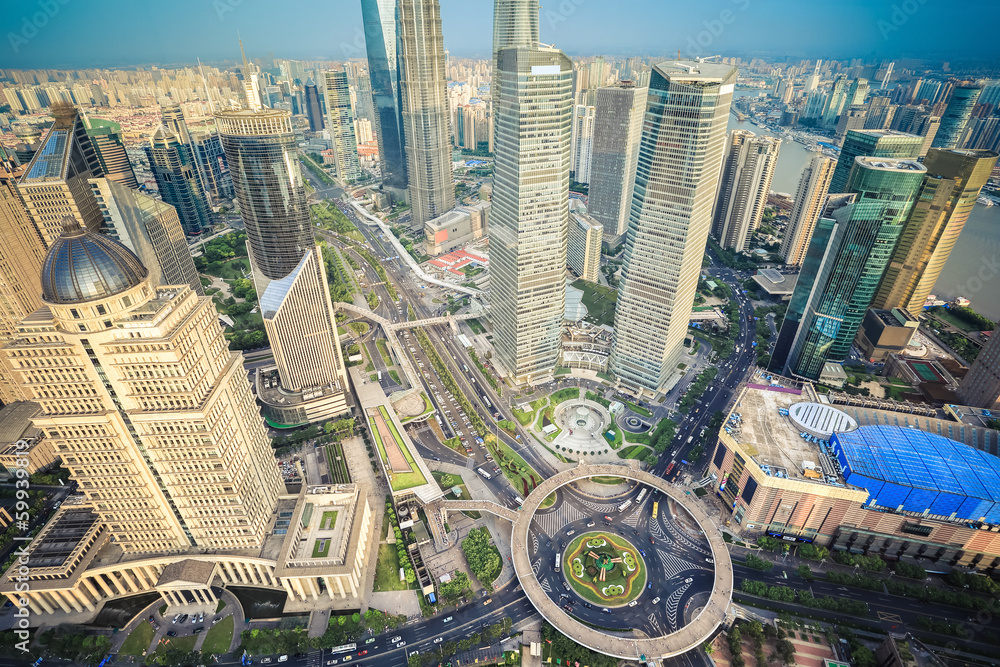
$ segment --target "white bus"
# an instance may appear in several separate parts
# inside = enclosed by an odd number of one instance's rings
[[[555,559],[555,572],[558,573],[562,570],[560,570],[561,558],[561,554],[557,552]]]
[[[478,467],[477,472],[486,479],[491,479],[492,475],[484,470],[483,468],[479,468]]]
[[[640,492],[638,497],[636,501],[638,503],[636,504],[641,504],[645,497],[648,491],[648,489],[644,487]]]
[[[358,646],[354,643],[337,646],[330,649],[330,653],[336,654],[339,653],[344,653],[353,652]]]
[[[617,508],[619,513],[623,512],[629,508],[632,504],[632,500],[628,500],[623,503]]]
[[[486,406],[492,408],[492,406],[488,398],[484,395],[482,395],[483,401],[484,401]]]

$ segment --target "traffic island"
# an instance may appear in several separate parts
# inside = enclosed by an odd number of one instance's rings
[[[574,591],[586,600],[604,607],[618,607],[626,605],[640,595],[645,586],[647,577],[645,563],[639,554],[639,550],[622,537],[598,531],[585,533],[573,540],[565,550],[566,577]]]

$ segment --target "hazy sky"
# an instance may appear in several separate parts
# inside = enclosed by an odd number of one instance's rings
[[[542,0],[541,39],[573,55],[672,54],[679,48],[684,55],[755,55],[834,58],[907,57],[941,58],[955,61],[972,57],[991,60],[1000,55],[996,47],[1000,3],[996,0],[696,0]],[[208,63],[238,57],[236,35],[239,30],[250,55],[263,58],[270,51],[279,57],[340,59],[365,55],[359,0],[176,0],[149,2],[130,0],[5,0],[0,15],[0,67],[73,67],[189,63],[200,57]],[[445,45],[455,57],[487,56],[491,45],[492,2],[484,0],[441,0]]]

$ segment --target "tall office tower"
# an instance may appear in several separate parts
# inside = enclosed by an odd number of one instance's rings
[[[835,193],[846,192],[852,168],[856,163],[856,157],[903,158],[918,158],[923,138],[907,133],[889,130],[859,130],[855,129],[847,132],[828,192]]]
[[[152,286],[187,284],[200,296],[205,294],[187,244],[183,227],[174,207],[155,198],[106,178],[91,179],[90,184],[106,220],[100,232],[119,241],[133,252],[147,269]]]
[[[957,392],[958,398],[961,404],[985,408],[991,411],[1000,409],[1000,326],[993,333],[971,366],[968,373],[961,382]]]
[[[589,184],[592,156],[595,110],[594,106],[575,105],[571,133],[571,170],[574,180],[580,183]]]
[[[1000,116],[994,115],[984,118],[972,118],[966,130],[966,137],[964,143],[965,148],[972,149],[983,149],[996,151],[1000,145]]]
[[[274,354],[283,393],[279,396],[260,395],[266,417],[278,424],[306,423],[343,414],[347,409],[345,394],[348,384],[320,248],[315,245],[289,111],[267,109],[256,112],[248,110],[222,111],[215,116],[232,175],[247,235],[254,280],[266,331]]]
[[[831,126],[835,124],[847,100],[848,81],[845,75],[839,75],[835,80],[826,99],[821,119],[823,125]]]
[[[68,213],[89,230],[96,231],[104,221],[87,181],[105,175],[79,112],[71,105],[60,103],[52,105],[50,109],[55,121],[39,150],[35,154],[19,181],[18,189],[30,218],[38,228],[47,248],[61,233],[63,217]]]
[[[497,74],[499,70],[498,58],[501,49],[521,46],[531,48],[537,47],[539,40],[539,21],[540,5],[539,0],[494,0],[492,59],[491,99],[497,100]],[[495,141],[495,137],[491,137],[491,141]]]
[[[190,143],[190,135],[183,112],[182,108],[178,103],[162,104],[160,108],[161,116],[161,124],[166,127],[177,136],[181,143],[187,144]]]
[[[821,119],[828,95],[824,92],[819,90],[809,93],[801,115],[802,119],[816,119],[818,123]]]
[[[857,78],[851,83],[846,96],[845,107],[863,105],[865,102],[869,88],[869,81],[864,78]]]
[[[189,146],[181,143],[177,136],[162,125],[154,134],[145,150],[162,199],[175,208],[187,235],[198,235],[211,224],[208,204],[202,187],[196,162]]]
[[[982,90],[980,85],[972,83],[966,83],[955,87],[951,98],[941,118],[941,122],[931,147],[937,148],[958,148],[966,126]]]
[[[818,88],[820,79],[820,69],[822,61],[821,60],[817,60],[814,71],[812,74],[807,77],[805,87],[805,92],[810,93],[814,91]]]
[[[922,309],[989,176],[998,159],[997,153],[982,150],[942,149],[930,149],[923,163],[927,171],[917,202],[909,216],[871,307],[883,309],[900,308],[916,313]]]
[[[629,213],[648,89],[637,87],[630,81],[623,81],[614,86],[598,88],[595,97],[594,133],[588,206],[588,214],[604,226],[604,235],[615,248],[628,227]]]
[[[786,366],[796,375],[817,380],[827,361],[841,361],[847,356],[865,313],[869,308],[905,222],[916,200],[926,169],[913,159],[857,157],[848,186],[855,200],[832,211],[831,215],[842,228],[838,245],[826,249],[823,266],[819,268],[803,266],[803,272],[817,275],[814,285],[802,285],[813,293],[792,343]]]
[[[128,553],[182,550],[188,548],[259,548],[279,494],[284,493],[267,434],[244,374],[242,355],[228,348],[211,299],[197,296],[187,285],[152,287],[146,270],[132,252],[111,238],[84,230],[68,215],[65,230],[48,251],[41,273],[43,307],[21,321],[16,338],[1,350],[28,397],[42,408],[32,424],[44,432],[119,548]]]
[[[373,125],[376,121],[376,115],[374,110],[370,77],[368,72],[360,72],[356,78],[356,94],[355,98],[356,110],[356,115],[358,119],[364,119]]]
[[[324,117],[318,89],[314,81],[310,78],[304,86],[304,104],[310,130],[314,132],[318,132],[324,129]]]
[[[235,195],[232,179],[219,134],[215,132],[203,131],[192,134],[190,138],[190,145],[199,168],[198,170],[202,180],[204,192],[215,202],[234,199]]]
[[[767,200],[778,156],[781,140],[773,137],[757,135],[745,130],[733,130],[729,136],[724,153],[717,200],[714,208],[712,233],[722,247],[740,252],[748,249],[751,237],[759,226]]]
[[[354,120],[347,77],[345,72],[326,71],[325,76],[326,99],[329,118],[328,128],[332,142],[335,155],[334,167],[337,177],[346,182],[356,181],[360,176],[359,162],[354,127]]]
[[[839,118],[835,132],[835,144],[841,147],[848,131],[855,129],[864,129],[866,124],[867,109],[863,106],[858,105],[845,108]]]
[[[253,111],[260,111],[264,106],[265,92],[260,70],[255,64],[248,61],[242,44],[242,40],[239,40],[242,62],[242,66],[241,70],[244,101],[247,108]]]
[[[399,38],[399,85],[408,181],[408,200],[411,207],[413,224],[421,226],[455,207],[455,198],[449,125],[449,109],[446,90],[446,74],[439,0],[399,0],[397,5]]]
[[[887,129],[891,124],[898,107],[891,104],[890,97],[883,95],[876,95],[868,103],[866,107],[867,111],[865,118],[865,124],[863,129]]]
[[[913,133],[923,138],[920,150],[919,157],[924,157],[928,152],[934,143],[937,134],[940,128],[941,118],[934,115],[927,114],[920,116],[916,123]]]
[[[139,186],[125,149],[121,134],[121,128],[120,124],[107,120],[86,118],[87,133],[95,149],[105,177],[111,180],[121,183],[127,187],[137,190]]]
[[[0,184],[0,348],[14,338],[19,324],[23,318],[41,307],[41,286],[39,278],[45,254],[45,246],[38,230],[29,218],[17,193],[15,184],[9,180],[2,180]],[[6,404],[25,399],[19,383],[14,379],[8,366],[0,360],[0,402]]]
[[[494,327],[494,362],[519,384],[551,377],[559,355],[562,319],[565,306],[565,275],[567,251],[571,117],[572,113],[572,63],[561,51],[551,48],[514,47],[501,50],[497,75],[495,175],[489,229],[491,257],[491,311]]]
[[[801,266],[817,223],[820,218],[833,174],[836,161],[824,156],[815,156],[804,170],[800,178],[790,217],[780,250],[787,266]]]
[[[675,370],[685,337],[712,218],[712,211],[726,139],[726,127],[737,71],[733,66],[706,62],[670,61],[655,65],[651,73],[631,207],[620,290],[615,315],[615,333],[609,368],[625,386],[657,392]]]
[[[396,198],[403,199],[407,189],[407,178],[402,118],[398,86],[396,8],[396,0],[361,0],[361,4],[373,105],[375,113],[375,128],[383,186]]]
[[[571,211],[568,231],[567,254],[567,265],[581,279],[596,283],[599,279],[602,241],[603,237],[603,226],[591,217],[579,211]]]

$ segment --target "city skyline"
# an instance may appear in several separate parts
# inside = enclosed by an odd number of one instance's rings
[[[965,0],[961,11],[934,11],[934,7],[920,4],[908,12],[891,3],[852,2],[850,12],[834,0],[796,4],[781,0],[724,0],[713,6],[672,8],[670,20],[636,20],[641,16],[654,16],[663,9],[653,0],[625,0],[614,5],[572,0],[540,10],[540,41],[553,44],[571,56],[600,53],[619,55],[670,54],[681,48],[683,58],[710,55],[780,56],[833,59],[857,56],[933,59],[941,57],[980,60],[988,66],[994,59],[988,26],[1000,19],[1000,6],[979,0]],[[6,65],[19,68],[113,67],[149,64],[192,64],[197,56],[204,62],[234,61],[228,45],[239,30],[248,46],[260,56],[269,51],[290,58],[346,60],[365,56],[360,2],[341,0],[335,3],[304,2],[296,12],[270,12],[266,6],[227,0],[209,3],[192,0],[146,7],[142,14],[133,13],[131,5],[116,0],[95,15],[83,3],[60,4],[47,15],[34,0],[16,0],[0,21]],[[492,34],[493,4],[443,0],[442,16],[445,46],[455,57],[492,58],[487,36]],[[86,59],[72,52],[78,34],[96,21],[102,30],[116,32],[116,39],[90,43]],[[821,33],[800,28],[820,21],[825,25]],[[150,39],[150,26],[162,31],[164,39]],[[981,19],[971,23],[963,17],[974,12]]]

